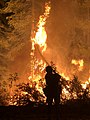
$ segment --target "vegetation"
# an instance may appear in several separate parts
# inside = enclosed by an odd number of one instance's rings
[[[33,17],[32,8],[32,4],[31,0],[30,1],[22,0],[0,0],[0,105],[8,105],[8,103],[15,105],[26,105],[32,103],[32,101],[35,102],[44,103],[45,101],[45,97],[36,87],[37,83],[36,82],[22,83],[19,84],[20,77],[19,79],[18,73],[15,73],[11,74],[11,72],[9,68],[11,63],[13,63],[16,59],[16,58],[20,53],[27,43],[30,43],[29,40],[31,32],[31,25]],[[89,82],[86,86],[86,89],[83,88],[79,80],[78,81],[78,77],[74,76],[73,80],[69,81],[68,81],[64,79],[61,80],[62,88],[61,103],[65,103],[69,100],[70,101],[81,100],[85,102],[88,102],[90,98],[90,84]],[[73,33],[76,35],[71,35],[72,37],[72,41],[74,37],[74,40],[72,44],[71,43],[70,50],[70,55],[74,48],[71,47],[71,46],[78,47],[80,51],[82,56],[84,52],[87,56],[89,49],[89,45],[87,48],[86,42],[87,44],[86,39],[89,36],[85,36],[85,43],[82,43],[83,38],[84,38],[82,35],[84,29],[87,30],[88,30],[88,24],[86,19],[85,21],[87,24],[83,25],[84,24],[83,20],[76,21],[76,19],[75,18],[75,22],[78,23]],[[33,12],[35,12],[35,16],[34,23],[36,25],[39,15],[43,12],[44,8],[42,8],[41,4],[43,3],[44,5],[45,0],[39,0],[37,1],[39,2],[35,1],[35,6],[33,7],[38,8]],[[84,4],[85,4],[85,0],[77,0],[78,2],[81,6]],[[42,80],[39,80],[40,87],[44,87]],[[83,50],[80,50],[81,46],[83,46]],[[83,29],[82,30],[80,29],[77,28],[78,25],[79,27]],[[7,80],[7,77],[8,75],[6,74],[10,74],[8,78]],[[14,67],[16,66],[14,65],[13,65]],[[73,45],[76,44],[75,46]],[[18,85],[17,83],[18,80]],[[80,41],[81,39],[81,43]]]
[[[41,103],[45,104],[45,98],[46,100],[44,93],[43,95],[43,91],[42,93],[39,88],[40,88],[42,88],[42,91],[44,87],[44,83],[42,83],[42,79],[40,79],[38,83],[36,82],[32,82],[32,81],[28,83],[24,83],[16,84],[16,80],[21,79],[19,78],[17,73],[10,75],[9,80],[8,78],[9,82],[9,85],[8,83],[9,89],[8,95],[6,91],[3,91],[6,93],[4,97],[3,96],[1,97],[7,100],[3,100],[1,101],[5,102],[6,101],[8,103],[9,102],[8,106],[9,105],[24,106],[30,104],[28,105],[32,105],[32,103],[41,104]],[[89,82],[86,86],[86,89],[82,87],[82,86],[79,80],[78,81],[78,77],[74,76],[73,80],[69,81],[66,80],[62,78],[61,81],[62,89],[61,100],[61,104],[65,104],[71,101],[73,102],[78,101],[83,101],[85,103],[89,103],[90,97],[90,84]],[[39,84],[39,87],[37,90],[37,84]],[[6,103],[4,103],[3,104],[0,100],[2,106],[3,105]],[[13,93],[11,92],[12,90],[13,92]],[[9,99],[6,99],[7,98]]]

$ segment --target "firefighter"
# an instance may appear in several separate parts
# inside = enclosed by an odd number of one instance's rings
[[[56,108],[58,108],[59,107],[60,99],[61,88],[60,81],[61,76],[57,73],[54,71],[53,70],[51,66],[47,66],[46,69],[46,73],[45,77],[46,83],[46,90],[44,91],[47,98],[47,100],[46,100],[48,104],[48,106],[49,114],[50,114],[52,107],[53,100],[54,100]]]

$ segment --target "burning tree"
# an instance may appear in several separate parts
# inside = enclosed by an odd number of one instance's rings
[[[27,77],[28,78],[27,83],[21,83],[17,85],[15,84],[16,88],[13,94],[13,90],[14,84],[18,80],[18,76],[15,72],[15,74],[11,74],[9,78],[9,82],[10,94],[6,93],[5,85],[6,86],[7,86],[6,82],[2,82],[0,85],[5,86],[0,89],[0,92],[4,94],[2,95],[1,93],[1,103],[9,96],[10,99],[9,104],[16,105],[25,105],[31,102],[31,101],[38,102],[45,102],[45,97],[43,91],[45,84],[44,76],[45,72],[44,70],[46,66],[48,63],[44,57],[44,52],[46,52],[47,48],[47,33],[45,27],[48,18],[50,13],[51,7],[51,3],[49,2],[45,3],[44,13],[40,16],[37,23],[36,19],[34,19],[35,15],[34,14],[34,3],[31,3],[31,0],[30,1],[26,1],[22,0],[22,2],[19,0],[13,1],[15,0],[11,0],[8,4],[8,7],[2,10],[1,9],[0,16],[2,17],[2,21],[1,19],[2,26],[0,26],[0,34],[2,38],[0,41],[1,48],[0,55],[2,66],[2,74],[3,74],[7,67],[7,65],[8,61],[12,61],[16,58],[16,53],[19,53],[21,49],[25,46],[26,38],[27,40],[26,34],[30,35],[30,29],[31,29],[31,34],[30,41],[31,45],[30,60],[30,65],[29,63],[30,68],[28,72],[29,73]],[[60,73],[62,76],[61,85],[62,83],[62,90],[61,101],[63,102],[72,99],[85,99],[89,97],[90,97],[90,88],[89,84],[90,80],[89,80],[83,84],[81,83],[75,75],[73,79],[70,78],[65,76],[65,75],[62,70],[62,73]],[[83,58],[78,60],[73,58],[71,62],[76,69],[73,72],[73,74],[77,72],[78,71],[82,71],[84,67],[84,62]],[[4,7],[5,2],[0,2],[0,8]],[[84,0],[78,0],[80,4],[84,3]],[[25,32],[25,31],[27,27],[29,25],[29,32]],[[30,9],[28,14],[26,17],[26,11],[27,13],[28,9]],[[24,37],[19,37],[23,35],[22,34],[26,36]],[[21,10],[25,8],[25,12]],[[30,20],[32,15],[32,23]],[[32,29],[31,27],[30,23],[32,24]],[[6,14],[9,12],[11,14]],[[8,1],[10,0],[5,0]],[[24,4],[25,6],[22,5]],[[15,6],[20,6],[18,7]],[[38,5],[37,8],[38,10]],[[4,55],[3,53],[4,50]]]
[[[30,61],[31,66],[30,70],[31,70],[30,76],[28,78],[30,82],[36,82],[36,89],[42,94],[43,94],[42,87],[40,89],[40,81],[38,80],[42,80],[42,79],[44,76],[44,70],[46,66],[47,62],[44,57],[43,54],[44,51],[45,53],[47,45],[46,44],[47,34],[45,29],[46,21],[49,16],[51,7],[50,6],[50,2],[47,3],[45,3],[45,10],[44,14],[39,17],[39,21],[37,25],[37,29],[35,32],[34,27],[34,23],[32,23],[32,31],[31,38],[32,46],[30,55],[31,57],[31,63]],[[44,80],[42,81],[43,83],[44,86],[44,82],[45,82]]]

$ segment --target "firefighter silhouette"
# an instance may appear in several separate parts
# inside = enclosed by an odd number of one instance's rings
[[[46,83],[46,87],[44,91],[45,94],[47,98],[47,100],[46,100],[48,104],[49,112],[50,113],[51,112],[53,100],[54,100],[56,108],[58,108],[60,101],[60,97],[61,89],[60,80],[61,76],[57,73],[56,74],[55,70],[53,70],[51,66],[47,66],[46,69],[46,73],[45,77]]]

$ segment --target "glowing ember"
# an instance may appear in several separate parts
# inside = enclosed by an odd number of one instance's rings
[[[71,63],[75,65],[78,65],[78,70],[81,71],[83,70],[84,62],[81,58],[81,60],[77,60],[73,59]]]

